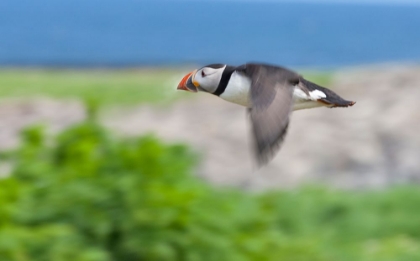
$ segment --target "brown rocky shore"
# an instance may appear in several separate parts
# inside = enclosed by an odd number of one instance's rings
[[[201,155],[202,160],[197,170],[198,175],[216,184],[233,185],[254,189],[273,187],[291,187],[302,184],[313,183],[326,184],[342,188],[378,188],[394,184],[420,182],[420,66],[400,66],[385,65],[351,69],[344,69],[335,73],[332,83],[328,86],[345,98],[358,101],[354,107],[343,109],[332,109],[322,108],[293,112],[290,128],[283,147],[273,161],[263,168],[255,170],[249,145],[249,128],[244,108],[223,101],[210,95],[198,95],[193,99],[181,100],[165,108],[148,105],[104,112],[101,116],[101,122],[121,135],[138,135],[150,133],[170,142],[186,142]],[[25,126],[36,123],[45,123],[52,134],[71,124],[82,120],[85,116],[82,104],[76,101],[61,101],[45,99],[7,100],[0,103],[0,150],[18,145],[18,132]]]

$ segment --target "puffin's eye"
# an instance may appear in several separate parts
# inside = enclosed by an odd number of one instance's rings
[[[205,75],[204,70],[201,71],[201,76],[204,77],[206,76],[206,73]]]

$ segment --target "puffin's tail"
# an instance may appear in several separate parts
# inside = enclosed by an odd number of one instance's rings
[[[322,92],[327,96],[325,97],[317,100],[318,102],[323,103],[328,107],[332,108],[339,107],[347,107],[352,106],[357,102],[351,101],[349,101],[342,98],[334,92],[329,89],[320,86],[304,79],[302,79],[303,82],[306,87],[311,91],[318,90]]]

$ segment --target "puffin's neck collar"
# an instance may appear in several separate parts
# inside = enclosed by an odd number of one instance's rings
[[[224,92],[227,86],[232,74],[235,70],[236,67],[227,65],[224,70],[222,74],[222,76],[218,86],[214,92],[213,93],[214,95],[219,96]]]

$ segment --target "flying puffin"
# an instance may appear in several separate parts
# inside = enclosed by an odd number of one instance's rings
[[[193,71],[184,76],[176,89],[194,92],[206,92],[218,96],[227,101],[241,105],[247,108],[251,119],[254,142],[254,149],[257,162],[259,166],[263,165],[273,158],[280,147],[286,134],[289,123],[289,116],[292,111],[323,106],[331,108],[352,106],[356,102],[345,100],[332,91],[306,80],[300,75],[288,69],[277,66],[255,63],[248,63],[237,67],[224,64],[212,64]]]

